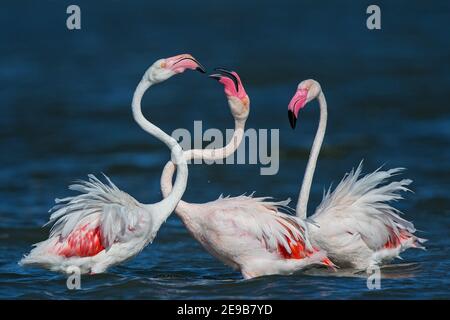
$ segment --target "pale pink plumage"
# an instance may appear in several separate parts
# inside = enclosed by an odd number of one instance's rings
[[[187,165],[182,156],[182,149],[174,139],[144,118],[141,109],[141,99],[148,88],[188,69],[196,69],[205,73],[203,67],[190,55],[184,54],[170,58],[158,60],[147,70],[138,85],[133,96],[132,109],[134,118],[140,127],[166,144],[170,149],[179,169],[177,173],[176,185],[170,195],[160,202],[153,204],[142,204],[126,193],[120,190],[105,176],[107,183],[102,182],[90,174],[89,179],[70,186],[70,189],[80,192],[80,194],[56,201],[48,224],[53,224],[48,240],[36,244],[34,249],[20,261],[20,265],[35,265],[47,268],[54,271],[72,272],[74,267],[78,267],[81,273],[100,273],[106,271],[109,267],[123,262],[138,254],[144,247],[154,239],[161,225],[172,212],[185,190],[188,172]]]
[[[371,265],[386,263],[399,256],[400,253],[409,248],[423,248],[422,244],[425,240],[415,236],[416,229],[412,223],[400,217],[401,212],[394,208],[389,203],[402,199],[400,192],[409,191],[407,187],[412,181],[408,179],[390,182],[388,180],[404,169],[398,168],[385,171],[379,170],[361,177],[362,164],[345,176],[332,193],[329,189],[311,219],[317,224],[310,228],[312,242],[327,251],[330,258],[337,266],[365,269]]]
[[[181,207],[177,208],[178,214],[194,238],[200,242],[206,250],[221,261],[235,269],[240,270],[245,278],[249,278],[273,274],[290,274],[311,265],[329,263],[324,253],[314,248],[306,237],[308,226],[304,221],[288,213],[291,209],[287,205],[290,200],[278,202],[268,201],[268,198],[258,198],[242,195],[243,196],[222,198],[210,202],[201,204],[184,203]]]
[[[308,223],[301,219],[280,210],[285,209],[289,211],[287,205],[289,200],[281,202],[266,201],[269,198],[256,198],[250,196],[220,198],[207,203],[199,204],[188,203],[181,200],[176,208],[176,212],[195,239],[200,242],[205,249],[224,263],[240,271],[245,278],[250,278],[273,274],[290,274],[312,265],[324,265],[332,266],[324,252],[312,246],[308,239]],[[185,151],[185,159],[200,158],[209,160],[226,158],[236,150],[242,140],[245,123],[249,113],[249,99],[237,73],[223,69],[216,69],[221,73],[210,76],[216,79],[224,85],[230,109],[235,119],[235,132],[229,144],[221,149],[213,150],[191,150]],[[164,169],[161,181],[161,187],[165,197],[171,190],[171,182],[175,169],[173,163],[169,162]]]
[[[311,219],[314,223],[310,229],[311,243],[325,250],[330,258],[337,266],[364,269],[390,261],[399,256],[400,253],[409,248],[423,248],[422,243],[426,241],[413,235],[416,230],[412,223],[400,217],[400,212],[391,206],[391,202],[402,199],[401,192],[408,191],[407,187],[412,181],[408,179],[391,182],[387,181],[404,169],[398,168],[385,171],[378,170],[361,178],[362,162],[358,168],[346,175],[332,193],[329,189]],[[289,119],[292,127],[295,127],[298,111],[315,98],[319,100],[320,114],[320,121],[311,151],[304,177],[296,210],[298,217],[306,219],[307,213],[307,205],[313,177],[318,156],[325,133],[327,118],[327,107],[326,100],[319,83],[310,79],[300,83],[294,96],[288,106]]]
[[[66,272],[70,266],[78,266],[83,273],[102,273],[106,268],[138,253],[152,239],[148,237],[149,233],[156,233],[156,222],[152,217],[151,210],[146,205],[142,204],[126,193],[120,190],[105,176],[108,183],[105,184],[92,175],[89,175],[89,180],[79,182],[68,187],[72,190],[80,192],[80,194],[62,199],[56,199],[56,205],[50,210],[52,213],[48,224],[52,224],[49,239],[36,244],[34,249],[20,261],[21,265],[37,265],[46,267],[54,271]]]

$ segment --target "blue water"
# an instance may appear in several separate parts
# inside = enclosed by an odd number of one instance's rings
[[[0,141],[2,150],[0,161],[0,298],[96,299],[115,298],[165,299],[192,298],[385,299],[449,298],[450,165],[450,71],[449,2],[402,1],[378,2],[382,10],[382,30],[370,32],[365,26],[367,1],[339,1],[316,3],[312,1],[261,1],[257,3],[189,1],[152,2],[146,1],[76,1],[82,12],[82,30],[69,32],[65,26],[67,1],[11,1],[2,3],[0,15]],[[286,113],[287,104],[299,81],[311,77],[320,81],[329,103],[329,123],[312,190],[310,209],[318,204],[324,188],[337,181],[364,157],[366,173],[382,166],[408,168],[404,175],[414,180],[412,190],[397,206],[421,231],[419,235],[429,239],[427,251],[413,250],[403,254],[404,260],[384,269],[380,290],[367,290],[365,275],[357,277],[343,273],[302,273],[291,276],[273,276],[244,281],[241,276],[206,253],[189,235],[176,216],[171,216],[161,229],[155,242],[134,259],[102,275],[82,277],[82,290],[72,292],[66,288],[64,276],[39,269],[23,268],[16,264],[23,254],[29,252],[31,244],[46,239],[48,228],[42,228],[54,198],[70,195],[66,187],[71,181],[104,171],[122,188],[144,203],[160,200],[159,177],[169,154],[163,145],[143,132],[133,121],[130,110],[131,95],[144,70],[157,59],[184,52],[190,52],[207,67],[225,66],[239,71],[252,102],[248,128],[280,128],[280,170],[276,176],[260,176],[260,165],[190,166],[189,184],[183,199],[202,203],[217,198],[221,193],[236,195],[255,190],[257,195],[270,195],[280,199],[296,197],[318,120],[317,108],[304,109],[295,132],[290,129]],[[233,126],[222,90],[215,82],[192,71],[152,89],[144,99],[144,113],[168,133],[179,127],[193,130],[193,120],[203,120],[203,127],[225,129]]]

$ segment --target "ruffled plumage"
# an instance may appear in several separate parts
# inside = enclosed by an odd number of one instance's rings
[[[82,272],[101,272],[111,265],[121,262],[139,252],[151,239],[146,239],[152,227],[153,222],[145,206],[126,193],[122,191],[105,175],[106,183],[101,181],[93,175],[88,175],[88,181],[79,181],[75,184],[70,185],[68,189],[81,192],[77,195],[55,200],[56,205],[50,210],[51,214],[49,221],[46,225],[52,225],[48,239],[35,244],[31,252],[20,261],[20,265],[40,265],[55,271],[61,271],[66,272],[71,265],[82,266]],[[107,252],[115,245],[123,245],[116,248],[114,255],[110,257],[99,257],[102,252]]]
[[[145,209],[138,201],[128,194],[122,191],[105,175],[106,185],[93,175],[88,175],[89,180],[85,181],[81,180],[76,183],[69,186],[70,190],[81,192],[79,195],[67,197],[63,199],[55,199],[56,206],[49,210],[51,214],[49,221],[46,225],[52,225],[50,233],[50,237],[60,236],[65,239],[79,223],[88,220],[98,220],[98,223],[101,227],[104,246],[107,248],[112,244],[125,236],[127,230],[134,230],[138,227],[139,219]]]
[[[331,256],[340,256],[345,258],[347,248],[351,247],[353,242],[361,239],[372,253],[391,247],[395,244],[399,247],[397,251],[391,253],[396,255],[410,247],[422,247],[421,243],[427,241],[414,235],[416,230],[412,222],[406,220],[400,216],[401,212],[392,206],[392,202],[404,199],[400,193],[410,191],[408,187],[412,182],[409,178],[398,181],[389,182],[389,179],[395,176],[405,169],[397,168],[384,171],[379,169],[374,172],[361,177],[362,161],[357,168],[346,175],[331,193],[331,188],[325,193],[322,201],[311,218],[319,227],[315,229],[314,236],[315,240],[320,243]],[[354,258],[349,255],[349,259]]]

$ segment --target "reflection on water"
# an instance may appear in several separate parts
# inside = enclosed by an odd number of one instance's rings
[[[450,170],[450,110],[448,106],[450,79],[448,24],[450,17],[448,1],[425,6],[419,1],[379,2],[382,12],[382,31],[368,31],[365,27],[365,6],[352,1],[319,3],[294,1],[259,2],[258,6],[233,0],[226,3],[204,2],[192,10],[190,2],[176,1],[168,11],[166,3],[113,1],[108,4],[79,0],[83,18],[81,30],[72,32],[65,28],[65,2],[39,1],[39,7],[10,2],[0,11],[0,26],[3,30],[0,54],[0,139],[3,151],[0,162],[0,298],[46,298],[55,299],[132,298],[149,299],[198,298],[381,299],[449,298]],[[71,181],[104,171],[121,188],[147,204],[160,200],[159,177],[169,154],[163,145],[143,132],[132,120],[130,105],[133,90],[145,70],[155,59],[189,51],[208,68],[223,66],[238,70],[252,101],[248,128],[280,128],[280,172],[274,176],[259,176],[259,165],[190,165],[188,188],[183,199],[194,202],[204,202],[215,199],[221,194],[237,195],[255,190],[257,196],[269,195],[279,199],[296,198],[318,120],[316,103],[303,110],[295,132],[290,129],[286,113],[287,105],[300,79],[315,78],[321,83],[329,105],[329,122],[311,193],[311,210],[320,202],[323,188],[337,182],[363,159],[367,173],[384,164],[386,168],[407,167],[403,176],[413,179],[412,190],[397,206],[415,223],[421,237],[428,238],[427,251],[409,250],[391,266],[382,267],[382,290],[367,290],[365,274],[355,275],[348,271],[311,270],[290,276],[271,276],[246,281],[237,273],[210,256],[191,238],[177,217],[171,216],[161,229],[155,241],[136,258],[101,275],[82,277],[82,291],[67,291],[64,276],[43,270],[18,267],[17,262],[33,243],[46,239],[48,228],[42,229],[54,200],[72,194],[65,188]],[[186,73],[152,89],[143,99],[144,113],[168,133],[180,127],[193,131],[193,120],[203,120],[204,128],[229,129],[234,126],[222,90],[216,83],[196,73]]]

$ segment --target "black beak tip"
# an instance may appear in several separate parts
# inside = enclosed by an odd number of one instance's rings
[[[239,81],[233,73],[233,71],[228,70],[225,68],[221,67],[217,67],[213,69],[218,72],[223,76],[230,78],[233,82],[237,91],[239,91]]]
[[[288,110],[288,116],[290,124],[292,129],[295,129],[297,119],[296,118],[294,114],[291,110]]]
[[[198,66],[195,70],[201,73],[205,74],[206,72],[205,68],[202,66]]]

